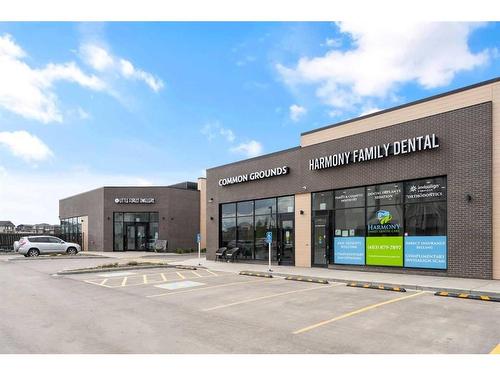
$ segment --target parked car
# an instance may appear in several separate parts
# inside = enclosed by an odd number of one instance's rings
[[[13,245],[13,250],[14,252],[18,252],[19,246],[20,248],[20,243],[19,241],[15,241]]]
[[[54,236],[28,236],[26,237],[22,237],[19,241],[19,245],[18,252],[27,257],[35,257],[44,254],[64,254],[75,255],[82,250],[79,244],[64,241]]]

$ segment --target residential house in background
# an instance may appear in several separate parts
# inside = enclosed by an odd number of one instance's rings
[[[10,221],[0,221],[0,233],[11,233],[15,232],[15,225]]]
[[[33,225],[27,224],[21,224],[16,227],[16,232],[19,233],[33,233]]]

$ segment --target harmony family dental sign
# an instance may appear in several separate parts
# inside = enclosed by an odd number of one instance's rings
[[[309,160],[309,170],[318,170],[356,163],[385,158],[394,155],[400,155],[427,150],[439,148],[439,141],[435,134],[426,135],[415,137],[363,148],[345,152],[337,153]]]

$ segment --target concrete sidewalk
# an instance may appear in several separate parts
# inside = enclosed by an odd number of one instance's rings
[[[323,278],[330,281],[345,282],[363,282],[379,284],[386,284],[403,287],[408,289],[437,291],[440,290],[446,290],[454,292],[463,292],[473,294],[486,294],[494,296],[500,296],[500,280],[489,280],[427,276],[403,274],[356,271],[349,271],[319,268],[308,268],[288,266],[282,266],[272,265],[273,273],[280,276],[303,276]],[[238,262],[232,263],[209,261],[202,257],[201,265],[212,270],[238,273],[244,270],[249,271],[268,272],[268,266],[264,264],[255,264]],[[177,262],[170,262],[173,264],[198,266],[198,259],[191,258]]]
[[[126,259],[149,258],[176,257],[180,257],[182,259],[188,257],[197,257],[197,253],[188,253],[184,254],[170,253],[157,253],[149,251],[113,251],[115,252],[107,251],[106,252],[100,251],[84,251],[85,255],[93,255],[111,258],[120,259]]]

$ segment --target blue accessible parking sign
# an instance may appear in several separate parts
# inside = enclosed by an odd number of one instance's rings
[[[266,233],[266,241],[268,244],[272,243],[272,233],[273,232],[269,231],[267,232]]]

